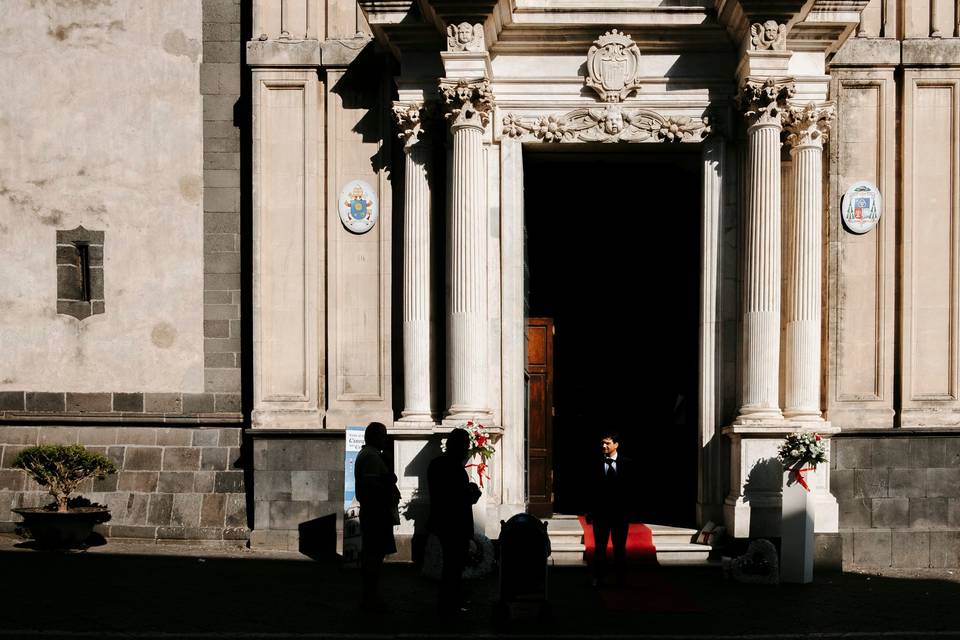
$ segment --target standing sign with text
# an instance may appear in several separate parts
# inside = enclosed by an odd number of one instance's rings
[[[867,181],[860,181],[855,183],[846,191],[841,202],[841,215],[844,226],[849,232],[860,235],[869,232],[878,224],[882,213],[882,197],[878,188],[873,184]]]
[[[344,496],[343,553],[344,567],[358,567],[359,563],[361,544],[361,537],[359,517],[359,504],[356,499],[356,493],[354,469],[357,456],[364,443],[364,435],[365,427],[359,426],[347,426],[345,434]]]

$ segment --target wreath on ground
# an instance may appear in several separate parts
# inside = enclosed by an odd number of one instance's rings
[[[465,567],[462,575],[464,579],[472,579],[484,577],[492,572],[494,561],[494,551],[492,541],[481,533],[475,533],[469,544],[469,548]],[[427,538],[421,575],[434,580],[439,580],[442,574],[443,566],[442,548],[439,539],[434,534],[430,534]]]

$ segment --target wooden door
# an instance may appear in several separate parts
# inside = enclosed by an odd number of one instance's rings
[[[528,417],[527,450],[528,497],[528,512],[539,517],[550,516],[553,511],[553,454],[552,450],[553,430],[553,356],[554,326],[552,318],[528,318],[527,329],[527,361]]]

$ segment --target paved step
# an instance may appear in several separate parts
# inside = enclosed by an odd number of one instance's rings
[[[662,565],[667,564],[703,564],[707,563],[712,547],[708,545],[688,543],[665,543],[656,546],[658,563]]]
[[[710,545],[696,544],[694,541],[698,531],[694,529],[653,524],[647,524],[653,534],[653,542],[657,552],[657,559],[660,564],[701,564],[707,562],[711,549]],[[585,548],[582,541],[583,531],[576,516],[556,515],[548,519],[548,533],[552,548],[551,563],[555,565],[582,565]]]
[[[581,543],[571,544],[555,544],[551,540],[551,554],[550,561],[552,565],[569,566],[584,565],[583,555],[586,547]]]
[[[647,526],[651,529],[655,546],[659,546],[664,544],[685,543],[693,543],[699,531],[695,529],[668,526],[664,525],[648,524]]]

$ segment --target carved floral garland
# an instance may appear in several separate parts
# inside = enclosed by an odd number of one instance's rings
[[[617,106],[593,109],[581,108],[562,115],[551,114],[528,120],[509,112],[503,119],[502,135],[513,138],[530,135],[543,142],[641,142],[645,141],[664,142],[698,142],[711,133],[711,127],[708,118],[674,117],[665,117],[655,112],[643,109],[627,110]]]

